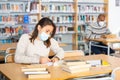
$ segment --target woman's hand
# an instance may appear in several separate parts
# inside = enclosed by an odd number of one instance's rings
[[[59,60],[59,58],[58,57],[54,57],[50,60],[53,62],[55,62]]]
[[[40,57],[40,64],[45,64],[43,63],[52,62],[50,61],[52,60],[47,57]]]

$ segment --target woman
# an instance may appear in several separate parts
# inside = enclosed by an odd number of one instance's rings
[[[43,64],[49,62],[54,62],[59,60],[63,58],[64,56],[64,52],[62,48],[60,48],[56,40],[52,38],[54,37],[52,36],[54,36],[56,31],[56,27],[54,23],[48,18],[42,18],[37,24],[34,30],[31,35],[29,34],[23,34],[20,39],[17,45],[17,47],[15,55],[15,62],[18,63],[38,63]],[[48,58],[50,50],[51,49],[56,55],[51,59]]]

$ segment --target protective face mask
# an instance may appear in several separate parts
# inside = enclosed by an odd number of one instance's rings
[[[104,21],[100,21],[99,24],[102,28],[103,27],[105,23]]]
[[[51,36],[49,35],[44,32],[43,32],[40,34],[39,35],[40,40],[45,41]]]

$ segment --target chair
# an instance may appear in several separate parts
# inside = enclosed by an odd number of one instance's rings
[[[14,54],[16,50],[16,47],[9,47],[11,48],[7,48],[6,51],[6,55],[4,61],[5,59],[5,63],[15,62],[14,61]]]
[[[14,61],[14,54],[7,54],[5,57],[5,63],[13,63]]]
[[[6,49],[6,54],[11,54],[15,53],[16,47],[10,47]]]

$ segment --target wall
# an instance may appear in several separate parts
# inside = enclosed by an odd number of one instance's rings
[[[108,3],[109,4],[108,11],[108,26],[111,32],[118,35],[118,34],[120,31],[120,6],[116,6],[115,3],[116,0],[109,0]]]
[[[120,36],[120,6],[116,6],[115,2],[116,3],[115,1],[117,0],[109,0],[108,3],[110,5],[108,6],[108,26],[111,32],[112,32],[113,34],[116,34],[117,36]],[[114,48],[120,47],[120,44],[119,43],[117,43],[113,45]],[[120,1],[120,0],[119,1]],[[119,2],[120,3],[120,2]]]

